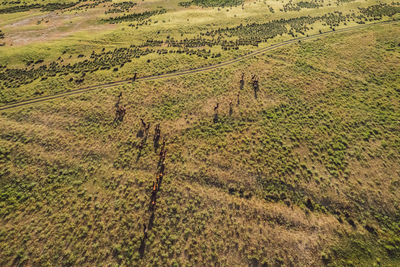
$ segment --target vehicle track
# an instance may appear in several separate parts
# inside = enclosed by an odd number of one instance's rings
[[[237,58],[199,68],[182,70],[164,74],[144,76],[136,79],[136,81],[148,81],[176,77],[184,75],[207,71],[227,66],[264,53],[299,41],[303,41],[313,39],[333,33],[339,33],[367,27],[379,24],[388,24],[398,21],[384,21],[361,25],[354,26],[312,35],[292,39],[263,48],[254,51],[242,56],[237,57]],[[11,103],[1,106],[0,107],[0,111],[46,101],[68,96],[101,89],[109,88],[132,82],[132,79],[125,79],[127,80],[122,80],[85,87],[53,95],[34,98],[18,102]]]

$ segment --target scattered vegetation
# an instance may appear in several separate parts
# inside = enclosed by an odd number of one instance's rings
[[[288,3],[283,6],[283,8],[284,12],[291,11],[299,11],[303,8],[311,8],[309,9],[318,8],[322,6],[322,4],[318,1],[314,1],[306,2],[302,1],[295,3],[292,2],[294,1],[289,1]]]
[[[224,265],[247,266],[399,266],[400,252],[400,169],[399,23],[395,21],[399,12],[397,3],[354,2],[339,1],[337,11],[333,2],[311,1],[274,3],[246,2],[242,7],[201,9],[196,7],[236,6],[243,2],[190,1],[191,9],[177,8],[149,1],[111,3],[96,1],[64,2],[51,6],[49,1],[18,1],[3,1],[2,9],[18,6],[41,5],[27,18],[9,12],[0,14],[1,27],[6,33],[7,46],[0,47],[0,102],[5,103],[43,96],[104,82],[130,80],[126,84],[3,111],[0,119],[0,266],[108,265],[145,266],[203,266]],[[135,79],[150,75],[203,66],[231,59],[272,43],[344,27],[392,19],[389,24],[379,24],[294,43],[221,68],[157,80]],[[76,21],[85,30],[59,36],[54,41],[10,45],[18,36],[30,37],[25,30],[47,34],[62,24],[63,30]],[[48,4],[51,10],[63,10],[63,15],[39,11]],[[44,16],[39,26],[35,16]]]
[[[106,14],[111,13],[118,13],[127,12],[132,8],[137,5],[136,3],[127,1],[127,2],[112,3],[111,6],[112,8],[108,10],[105,12]]]
[[[142,21],[151,17],[152,16],[165,13],[167,11],[164,9],[161,9],[152,11],[147,11],[140,13],[133,13],[125,15],[104,19],[101,21],[114,24],[115,23],[119,23],[128,21]]]
[[[43,11],[52,11],[66,9],[74,6],[78,4],[80,2],[73,2],[69,3],[50,3],[42,5],[42,4],[22,5],[13,6],[5,8],[0,9],[0,14],[12,13],[23,12],[28,11],[32,9],[40,9]]]
[[[233,6],[237,6],[243,4],[244,1],[242,0],[193,0],[189,2],[180,2],[179,5],[186,7],[193,5],[204,7],[224,7],[228,6],[232,7]]]
[[[27,4],[20,1],[9,1],[11,2],[3,1],[1,5],[10,5],[4,8],[0,8],[0,14],[8,14],[12,13],[25,12],[34,9],[39,9],[42,11],[54,11],[68,9],[73,8],[70,10],[78,10],[87,7],[96,7],[101,3],[110,2],[113,0],[96,0],[92,1],[88,0],[80,0],[76,2],[59,2],[41,3]],[[90,2],[92,3],[80,4],[86,2]],[[37,2],[46,2],[44,1],[34,1]]]

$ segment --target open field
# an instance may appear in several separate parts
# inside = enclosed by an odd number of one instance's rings
[[[400,4],[390,1],[269,1],[204,0],[180,1],[8,1],[4,0],[0,6],[0,107],[39,97],[49,97],[90,86],[130,79],[137,73],[136,81],[0,111],[0,266],[6,266],[311,266],[400,266],[400,20]],[[309,40],[305,39],[211,70],[151,80],[142,77],[202,67],[225,62],[281,42],[315,34],[319,36]],[[116,102],[127,109],[121,121],[115,122]],[[165,139],[165,165],[160,153]],[[358,25],[366,26],[346,31],[339,30]]]

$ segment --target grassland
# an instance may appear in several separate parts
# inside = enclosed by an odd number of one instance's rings
[[[90,85],[130,78],[136,73],[140,76],[163,73],[213,64],[292,38],[358,25],[366,27],[300,42],[215,70],[153,81],[141,81],[4,111],[0,115],[0,265],[5,266],[214,266],[400,266],[400,40],[399,5],[386,1],[308,1],[243,1],[193,1],[188,5],[173,1],[135,1],[136,5],[117,1],[66,2],[52,11],[37,7],[19,12],[0,13],[0,29],[4,35],[0,49],[0,101],[2,105],[36,97],[50,95]],[[161,124],[161,136],[167,140],[166,173],[158,193],[155,212],[148,211],[159,157],[152,146],[155,124]],[[121,91],[120,103],[128,108],[122,123],[114,124],[115,104]],[[49,7],[50,1],[24,1],[18,5],[4,0],[0,9],[38,4]],[[151,124],[149,139],[143,144],[141,119]],[[256,98],[250,78],[258,75],[260,88]],[[144,239],[143,223],[150,228]],[[243,72],[245,85],[240,90],[240,80]],[[367,25],[378,21],[391,21],[386,24]]]

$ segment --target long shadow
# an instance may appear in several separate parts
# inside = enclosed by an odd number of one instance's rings
[[[139,148],[137,155],[136,162],[136,164],[139,160],[141,156],[142,148]]]
[[[146,144],[147,138],[148,137],[144,136],[140,143],[138,147],[138,152],[136,160],[136,162],[138,162],[142,154],[142,151]]]
[[[149,210],[151,213],[149,220],[147,224],[143,224],[143,238],[142,238],[139,250],[140,257],[143,258],[145,253],[147,234],[148,230],[151,230],[154,224],[155,212],[156,208],[157,196],[158,191],[161,186],[164,174],[165,168],[164,162],[166,153],[165,144],[165,140],[163,143],[162,149],[160,153],[160,157],[157,168],[158,172],[157,180],[153,184],[153,189],[149,205]],[[146,142],[148,136],[145,132],[145,134],[139,147],[139,151],[138,160],[140,156],[141,150]],[[157,140],[157,144],[158,142],[160,140]]]
[[[155,215],[154,211],[153,211],[149,219],[148,225],[148,229],[151,230],[154,224],[154,221]]]
[[[148,236],[147,231],[148,233],[148,228],[145,223],[144,225],[143,223],[143,237],[141,241],[141,244],[139,249],[140,257],[143,258],[145,250],[146,240]]]
[[[146,146],[148,137],[149,136],[149,132],[150,122],[145,129],[143,132],[143,130],[139,130],[137,134],[137,137],[141,137],[142,139],[139,146],[138,147],[138,152],[136,160],[136,162],[138,162],[141,156],[143,148]]]
[[[147,238],[147,237],[144,236],[141,241],[141,244],[139,250],[140,257],[143,258],[145,250],[145,242]]]
[[[156,136],[153,141],[154,150],[156,153],[159,147],[159,139],[161,139],[157,136]]]
[[[136,135],[137,138],[142,138],[144,135],[144,131],[141,129],[139,129]]]
[[[148,210],[153,213],[154,213],[155,209],[155,203],[153,206],[153,202],[156,203],[157,199],[157,195],[156,193],[152,193],[151,200],[150,198],[149,206]]]
[[[144,225],[144,234],[142,239],[141,240],[141,244],[139,250],[140,257],[143,258],[145,253],[146,243],[147,235],[147,231],[152,229],[152,228],[154,224],[154,220],[155,216],[154,209],[153,209],[146,228],[145,223]]]
[[[219,117],[218,118],[218,113],[215,113],[213,117],[213,123],[218,123]]]

